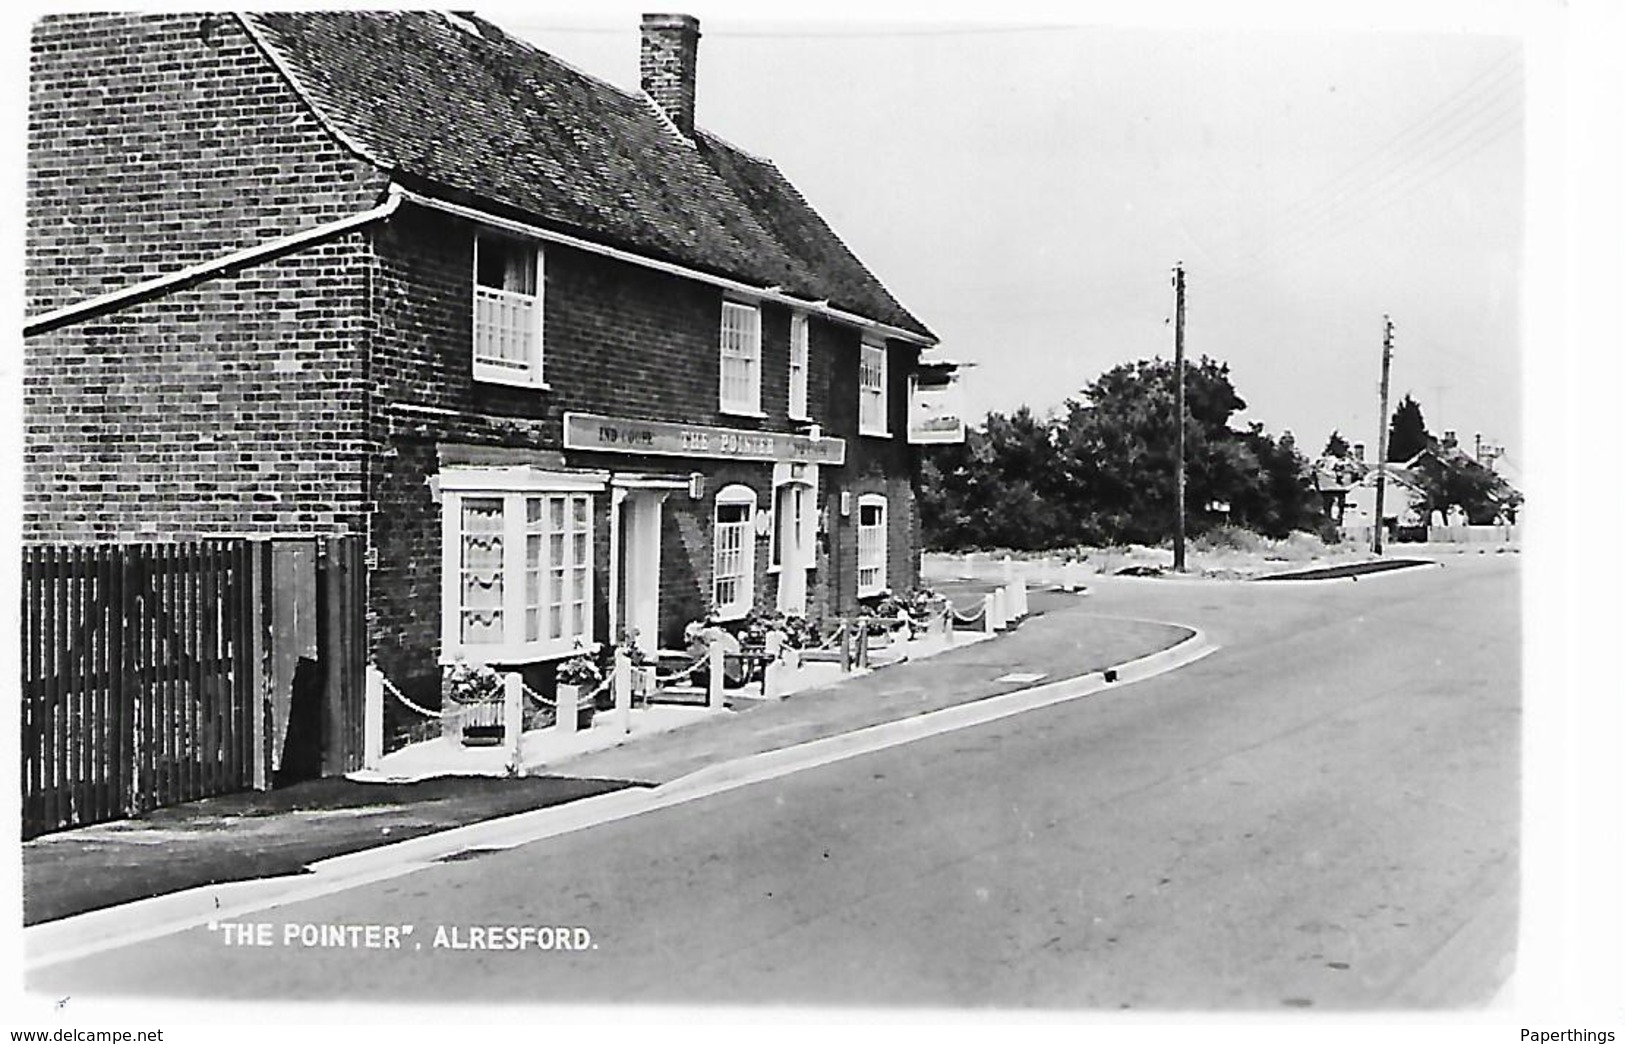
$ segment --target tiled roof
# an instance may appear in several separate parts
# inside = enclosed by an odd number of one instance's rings
[[[536,224],[635,253],[816,301],[928,337],[930,332],[892,298],[770,162],[751,157],[703,132],[697,143],[684,142],[648,99],[593,78],[477,18],[462,18],[477,34],[434,12],[365,12],[343,11],[244,15],[324,121],[370,160],[396,176],[521,213]]]

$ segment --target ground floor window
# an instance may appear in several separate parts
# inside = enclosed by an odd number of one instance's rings
[[[754,560],[755,556],[754,537],[756,494],[745,485],[729,485],[716,495],[713,543],[713,605],[718,616],[724,619],[737,618],[747,613],[753,604]]]
[[[482,662],[526,662],[567,655],[580,643],[593,641],[593,497],[590,489],[481,489],[473,486],[478,476],[456,476],[453,484],[469,488],[443,488],[443,603],[442,650],[445,658]]]
[[[883,593],[887,585],[887,553],[886,498],[878,494],[866,494],[859,498],[858,511],[858,597],[865,597]]]

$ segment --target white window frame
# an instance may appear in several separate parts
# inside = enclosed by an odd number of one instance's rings
[[[714,611],[721,620],[737,619],[746,615],[754,603],[755,555],[757,496],[754,490],[740,483],[722,488],[715,497],[713,511],[713,546],[712,601]],[[721,508],[745,506],[744,518],[740,521],[723,523],[718,518]],[[738,570],[727,569],[728,559],[736,551],[739,557]],[[723,586],[726,581],[733,581],[732,598],[723,599]]]
[[[597,640],[594,616],[596,506],[592,497],[606,488],[607,476],[600,473],[543,472],[522,467],[450,469],[439,474],[442,516],[442,612],[441,655],[442,663],[515,664],[562,658]],[[463,511],[466,500],[493,500],[502,502],[501,600],[502,638],[495,642],[465,642],[463,635]],[[554,502],[563,503],[562,561],[555,560],[551,521]],[[530,527],[527,508],[530,501],[539,501],[541,529]],[[561,635],[551,636],[551,609],[558,605]],[[527,634],[532,611],[536,613],[536,638]],[[539,538],[534,564],[529,553],[532,536]],[[562,586],[555,583],[555,572],[563,569]],[[534,589],[529,581],[532,571],[537,574]]]
[[[880,494],[864,494],[858,498],[857,515],[857,596],[861,598],[883,594],[888,590],[887,576],[888,514],[887,498]],[[879,513],[878,525],[865,525],[863,521],[865,508],[877,508]],[[872,573],[866,582],[865,573]]]
[[[787,416],[793,420],[810,420],[808,395],[810,354],[809,339],[809,317],[804,313],[797,312],[791,317],[788,371],[788,395]]]
[[[884,345],[865,341],[861,344],[858,387],[859,405],[859,435],[889,437],[888,384],[887,353]],[[871,374],[878,382],[871,380]]]
[[[762,417],[761,402],[762,364],[760,307],[755,303],[725,298],[722,303],[719,337],[719,407],[721,412],[744,416]],[[741,364],[749,370],[742,389],[734,389],[738,394],[730,394],[730,369],[737,369]]]
[[[543,372],[544,354],[543,322],[544,252],[539,246],[513,237],[482,232],[475,235],[471,298],[472,305],[471,346],[474,380],[483,382],[546,389]],[[501,243],[507,248],[531,251],[533,255],[535,294],[484,286],[479,280],[481,244]],[[521,364],[500,361],[506,352],[481,352],[491,336],[505,334],[510,338],[516,335],[530,339]],[[489,317],[503,312],[518,313],[522,320],[511,327],[492,322]]]

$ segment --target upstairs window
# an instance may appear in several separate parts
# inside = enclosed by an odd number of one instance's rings
[[[759,309],[754,305],[725,300],[722,304],[720,347],[720,407],[723,412],[760,416],[761,350]]]
[[[876,494],[866,494],[859,498],[858,513],[858,548],[857,593],[860,598],[884,593],[887,586],[887,550],[886,497]]]
[[[887,424],[887,393],[886,352],[882,346],[864,343],[861,348],[859,382],[859,434],[883,436],[889,435]]]
[[[792,316],[790,333],[788,415],[791,420],[809,420],[808,405],[808,382],[809,352],[808,317],[802,313]]]
[[[743,485],[731,485],[721,490],[716,497],[713,542],[713,603],[716,612],[721,619],[734,619],[745,615],[753,604],[755,541],[754,533],[756,494]]]
[[[541,254],[534,245],[484,233],[475,238],[475,256],[473,350],[473,373],[476,380],[525,386],[542,385],[542,361]]]

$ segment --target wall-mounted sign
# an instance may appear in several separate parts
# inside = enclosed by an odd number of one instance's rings
[[[713,426],[642,420],[568,411],[563,417],[563,438],[566,449],[718,459],[734,459],[843,465],[846,445],[841,438],[773,432],[751,431]]]
[[[962,443],[965,438],[965,426],[959,399],[957,374],[941,376],[932,373],[929,379],[922,375],[911,376],[909,387],[908,416],[908,441],[913,444]]]

